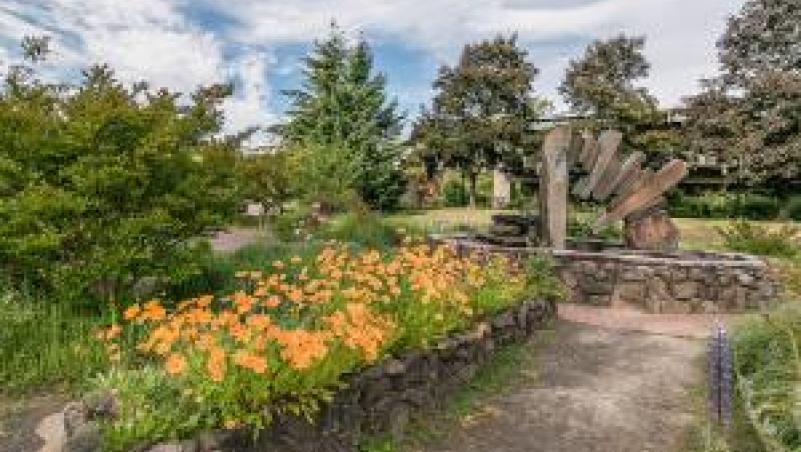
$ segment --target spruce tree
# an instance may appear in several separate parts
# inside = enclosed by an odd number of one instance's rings
[[[404,189],[404,182],[400,168],[400,147],[397,140],[400,133],[402,117],[398,112],[397,102],[387,100],[385,75],[374,72],[371,48],[362,37],[351,46],[342,31],[333,24],[330,35],[324,41],[316,41],[310,55],[304,59],[304,81],[300,89],[287,91],[292,106],[289,112],[289,120],[282,130],[283,138],[291,144],[314,147],[322,152],[342,152],[342,172],[331,177],[351,177],[353,188],[370,207],[383,210],[394,208]]]

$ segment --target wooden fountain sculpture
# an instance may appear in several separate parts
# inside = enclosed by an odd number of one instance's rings
[[[601,202],[608,201],[606,210],[593,222],[593,231],[598,232],[619,220],[624,220],[624,237],[626,246],[633,249],[674,250],[678,247],[678,230],[667,213],[664,194],[679,183],[687,174],[686,162],[678,159],[671,160],[658,171],[641,168],[646,156],[639,151],[622,158],[617,151],[622,141],[622,133],[612,130],[603,131],[597,138],[587,132],[580,135],[572,133],[569,126],[560,126],[546,134],[543,146],[540,185],[541,241],[556,249],[565,249],[567,222],[568,167],[579,164],[588,174],[573,187],[572,193],[582,199],[591,199]]]

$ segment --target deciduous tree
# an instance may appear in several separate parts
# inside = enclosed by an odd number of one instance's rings
[[[538,70],[527,58],[529,52],[519,47],[516,34],[507,37],[499,35],[493,39],[466,45],[456,66],[441,68],[433,86],[436,91],[431,108],[423,111],[414,128],[414,137],[423,144],[427,152],[448,167],[460,170],[469,180],[470,206],[476,206],[476,178],[481,171],[494,168],[500,161],[519,166],[523,153],[532,153],[534,137],[530,127],[532,121],[538,117],[546,107],[545,103],[534,95],[532,85]]]

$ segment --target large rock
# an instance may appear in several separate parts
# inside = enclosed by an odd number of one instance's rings
[[[626,218],[624,222],[624,235],[625,243],[628,248],[647,250],[674,251],[678,249],[679,231],[666,211],[660,206],[653,207],[633,214]]]

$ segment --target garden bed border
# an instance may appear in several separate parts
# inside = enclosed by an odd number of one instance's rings
[[[225,430],[201,433],[191,439],[136,448],[137,452],[235,452],[268,450],[278,452],[327,452],[355,450],[363,439],[384,435],[397,439],[402,438],[411,418],[426,411],[439,409],[449,397],[472,378],[477,370],[490,358],[497,347],[523,342],[550,323],[556,317],[556,303],[552,300],[524,301],[476,323],[468,330],[439,341],[429,349],[408,352],[396,357],[389,357],[352,375],[345,376],[343,388],[336,392],[331,402],[322,407],[313,424],[300,417],[273,414],[273,422],[254,441],[250,432],[242,430]],[[100,421],[113,417],[115,410],[113,396],[93,394],[68,405],[63,412],[67,437],[63,452],[93,452],[101,450]]]

